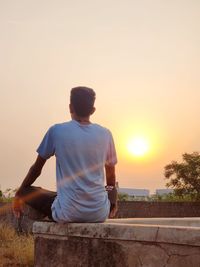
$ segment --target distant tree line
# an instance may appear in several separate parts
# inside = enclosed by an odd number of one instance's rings
[[[157,194],[149,195],[151,196],[143,197],[131,196],[125,193],[118,193],[118,200],[121,201],[143,201],[160,202],[185,202],[198,201],[191,196],[193,195],[188,195],[190,194],[180,196],[173,192],[174,193],[169,193],[161,195]]]

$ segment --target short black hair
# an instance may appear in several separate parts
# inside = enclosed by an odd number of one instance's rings
[[[93,109],[96,96],[96,95],[93,89],[87,87],[81,86],[77,87],[75,87],[71,89],[70,102],[72,105],[77,115],[81,117],[85,117],[90,115]]]

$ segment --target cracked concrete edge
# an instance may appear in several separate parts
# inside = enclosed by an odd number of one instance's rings
[[[133,224],[139,224],[158,225],[163,225],[176,226],[195,227],[200,227],[200,218],[198,217],[193,217],[175,218],[171,218],[168,217],[164,218],[125,218],[113,219],[109,219],[104,223],[114,223]]]
[[[200,228],[196,227],[183,227],[179,226],[175,227],[169,226],[161,226],[163,227],[159,227],[157,235],[156,242],[163,243],[179,244],[186,245],[196,246],[200,246]]]
[[[153,227],[146,225],[145,226],[128,224],[110,224],[106,223],[108,224],[71,224],[68,226],[68,234],[71,236],[78,236],[92,238],[100,238],[116,240],[126,240],[145,241],[154,242],[155,240],[156,235],[157,227]]]
[[[52,222],[41,221],[37,221],[33,223],[33,231],[32,231],[34,235],[39,234],[53,235],[58,236],[68,236],[68,224],[60,224]]]
[[[156,234],[158,230],[158,227],[145,225],[120,224],[96,223],[70,223],[60,224],[52,222],[44,222],[35,222],[33,225],[33,234],[35,235],[37,234],[62,236],[65,235],[65,236],[95,238],[100,238],[118,240],[129,240],[144,241],[155,242]]]
[[[70,237],[76,237],[97,238],[117,240],[138,241],[142,241],[160,243],[179,244],[183,245],[200,246],[200,229],[196,227],[182,227],[151,225],[130,224],[102,223],[68,223],[62,224],[51,222],[35,222],[33,225],[33,232],[35,235],[38,234]]]

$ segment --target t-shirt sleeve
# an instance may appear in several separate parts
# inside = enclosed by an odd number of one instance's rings
[[[53,126],[49,128],[49,129],[45,135],[41,143],[37,149],[38,154],[43,158],[46,159],[48,159],[55,154],[55,148],[54,131],[54,126]]]
[[[112,166],[116,164],[117,162],[117,158],[115,146],[113,138],[111,132],[109,132],[109,140],[107,152],[106,159],[106,165]]]

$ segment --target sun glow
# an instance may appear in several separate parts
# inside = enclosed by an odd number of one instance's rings
[[[158,126],[151,123],[149,126],[148,122],[140,120],[139,122],[135,121],[132,123],[124,121],[122,125],[123,126],[120,132],[118,130],[116,136],[120,136],[116,143],[116,147],[119,158],[121,162],[143,164],[149,164],[154,162],[159,157],[163,150],[163,142],[160,136],[162,132],[162,129],[158,128]]]
[[[142,157],[146,155],[148,153],[149,149],[149,142],[143,137],[136,137],[132,139],[128,142],[127,147],[128,150],[130,154],[136,157]]]

